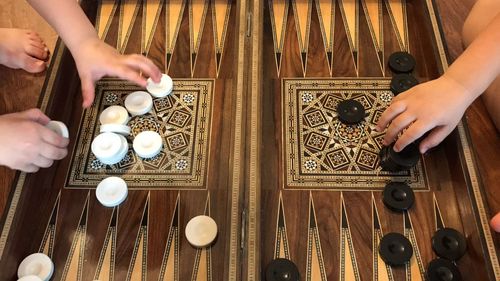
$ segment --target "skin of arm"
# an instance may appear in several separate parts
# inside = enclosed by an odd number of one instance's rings
[[[420,143],[420,152],[424,153],[429,149],[437,145],[455,128],[466,109],[475,99],[485,91],[488,87],[500,74],[500,14],[498,14],[487,27],[478,36],[463,53],[448,69],[440,78],[419,85],[395,97],[391,104],[381,116],[377,125],[376,130],[381,131],[388,127],[384,139],[384,146],[392,143],[402,131],[406,129],[397,140],[393,148],[397,153],[409,144],[423,136],[426,132],[430,132]]]
[[[72,0],[27,0],[32,6],[58,33],[74,57],[82,83],[83,107],[88,107],[92,104],[94,97],[94,83],[105,75],[114,76],[129,80],[136,83],[141,86],[146,87],[146,77],[151,77],[154,82],[159,82],[161,77],[161,71],[150,60],[142,56],[136,54],[130,55],[120,55],[116,50],[99,39],[94,28],[76,1]]]

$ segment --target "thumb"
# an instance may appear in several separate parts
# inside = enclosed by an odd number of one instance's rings
[[[24,117],[30,120],[38,123],[45,126],[50,120],[50,118],[44,114],[41,110],[37,108],[32,108],[34,109],[30,109],[23,112],[22,113]]]
[[[83,102],[82,107],[87,108],[91,106],[93,102],[95,95],[95,89],[94,82],[92,78],[88,76],[86,76],[81,78],[82,94],[83,98]]]

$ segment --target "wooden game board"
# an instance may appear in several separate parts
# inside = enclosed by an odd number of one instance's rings
[[[19,263],[26,255],[39,251],[48,254],[55,263],[55,280],[263,280],[261,273],[272,258],[281,257],[291,259],[298,267],[303,280],[423,280],[427,263],[435,256],[431,248],[431,237],[436,229],[443,226],[453,227],[467,236],[468,252],[458,263],[465,280],[498,280],[500,276],[496,247],[487,223],[486,206],[470,146],[465,122],[439,147],[423,157],[415,168],[407,172],[391,173],[378,170],[378,153],[383,135],[373,130],[378,118],[393,97],[388,85],[392,74],[386,65],[389,54],[402,50],[410,52],[417,60],[416,76],[421,82],[438,77],[447,67],[446,52],[433,2],[428,0],[275,0],[270,1],[134,0],[81,1],[82,7],[95,25],[100,37],[123,53],[143,53],[174,79],[174,93],[166,98],[155,99],[152,113],[131,119],[132,136],[143,130],[156,130],[164,139],[164,150],[154,159],[140,159],[130,150],[125,159],[113,166],[102,165],[90,152],[90,143],[99,131],[99,114],[106,106],[123,104],[124,95],[141,88],[124,81],[108,78],[98,81],[94,106],[82,111],[79,79],[72,58],[62,43],[57,46],[39,105],[51,118],[65,122],[71,131],[70,155],[50,168],[33,175],[19,174],[0,238],[0,280],[13,280]],[[400,232],[412,241],[415,254],[407,267],[390,269],[379,257],[377,249],[381,237],[388,232]],[[194,249],[184,238],[184,229],[188,220],[198,214],[208,214],[216,220],[219,230],[216,242],[210,248]],[[381,191],[388,180],[405,181],[416,191],[416,204],[409,212],[400,215],[386,209],[381,200]],[[117,208],[104,208],[96,199],[94,190],[99,181],[109,175],[121,175],[129,185],[128,199]],[[367,120],[356,126],[346,126],[338,121],[335,110],[337,101],[349,98],[359,100],[368,111]]]

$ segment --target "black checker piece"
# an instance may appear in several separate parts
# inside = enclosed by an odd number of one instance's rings
[[[397,212],[401,212],[405,211],[409,209],[413,206],[415,200],[415,196],[413,191],[406,183],[400,182],[390,182],[385,186],[383,193],[383,202],[385,206],[392,210]]]
[[[365,118],[366,114],[365,109],[361,103],[352,99],[344,100],[338,103],[337,108],[338,117],[341,122],[345,124],[351,125],[356,124],[360,122]]]
[[[397,233],[387,233],[389,234],[384,235],[380,242],[379,247],[379,254],[386,264],[393,266],[403,266],[409,262],[413,254],[413,250],[412,246],[410,242],[404,235]]]
[[[419,84],[418,80],[414,77],[412,75],[406,74],[397,74],[393,76],[393,77],[390,84],[390,88],[394,95],[397,95],[410,89],[415,86]]]
[[[399,152],[395,152],[393,148],[394,143],[388,146],[382,148],[379,153],[380,165],[384,171],[389,171],[396,172],[401,171],[408,170],[414,167],[418,162],[420,157],[420,153],[418,148],[418,144],[414,142],[406,146],[403,150]]]
[[[414,57],[410,54],[406,52],[396,52],[392,54],[391,54],[388,61],[389,68],[395,73],[408,73],[412,72],[415,67],[416,63],[416,61]]]
[[[454,229],[450,228],[442,228],[435,232],[434,236],[432,238],[432,247],[434,251],[439,257],[454,261],[458,260],[465,254],[466,250],[466,240],[463,234]]]
[[[427,281],[461,281],[462,279],[460,272],[455,264],[448,260],[440,258],[438,258],[431,261],[428,266],[427,271]]]
[[[299,273],[298,269],[294,263],[287,259],[279,258],[275,259],[268,264],[266,268],[265,279],[267,281],[299,281],[300,279]]]

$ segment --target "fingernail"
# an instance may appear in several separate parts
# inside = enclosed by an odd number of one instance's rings
[[[426,147],[422,147],[420,150],[421,154],[425,154],[427,152],[428,148]]]
[[[44,50],[46,52],[48,52],[49,51],[47,47],[45,47]]]
[[[402,150],[398,147],[400,146],[394,146],[393,149],[395,152],[399,152]]]

